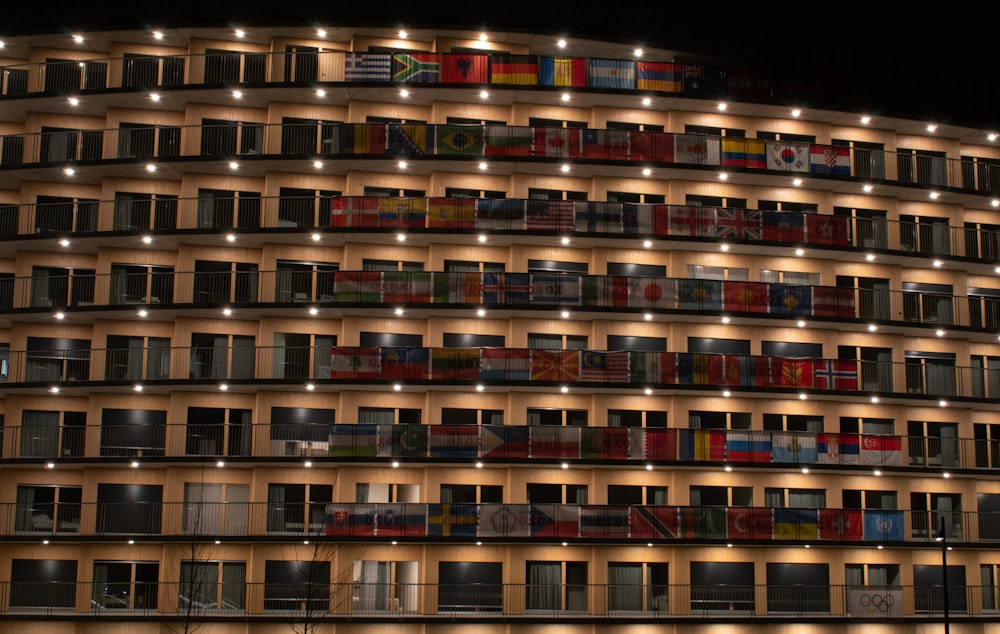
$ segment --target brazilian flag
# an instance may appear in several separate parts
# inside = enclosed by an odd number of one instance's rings
[[[446,125],[436,125],[436,155],[457,155],[480,156],[484,154],[484,137],[482,127],[474,126]]]

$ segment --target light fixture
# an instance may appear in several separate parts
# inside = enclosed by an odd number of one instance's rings
[[[56,465],[52,462],[50,462],[46,465],[48,469],[54,469]]]
[[[939,127],[935,124],[928,124],[926,128],[928,132],[932,133],[936,131]]]
[[[316,33],[318,37],[322,38],[326,38],[327,32],[323,29],[317,29]]]
[[[636,58],[642,57],[643,53],[643,49],[639,48],[635,48],[633,52],[634,57],[638,57]]]
[[[644,314],[644,319],[648,321],[652,320],[653,319],[653,315],[649,313],[645,313],[647,314]]]
[[[724,324],[729,324],[731,320],[732,319],[728,316],[722,316],[721,318],[721,322]]]
[[[860,122],[864,125],[868,125],[871,121],[873,117],[865,115],[860,118]]]
[[[139,309],[141,310],[137,311],[137,316],[141,318],[144,318],[148,316],[148,312],[144,309]]]
[[[135,543],[135,541],[131,539],[126,542],[130,545],[134,545]]]
[[[647,395],[651,395],[653,392],[652,388],[648,388],[648,387],[644,389],[644,393]]]
[[[561,317],[564,319],[566,319],[570,317],[570,312],[568,311],[562,311],[561,313]]]
[[[642,105],[647,106],[651,105],[652,101],[653,100],[649,97],[644,97],[642,100]]]
[[[402,385],[400,384],[394,384],[393,387],[394,391],[399,391],[402,389]]]
[[[314,241],[320,241],[322,237],[320,233],[312,233],[310,238]]]
[[[303,464],[305,468],[311,468],[313,465],[312,461],[308,460],[306,460]]]
[[[480,468],[479,469],[483,468],[484,464],[481,462],[476,462],[475,464],[476,468]]]
[[[405,39],[409,36],[408,35],[407,31],[403,30],[399,30],[398,37],[401,39]]]
[[[806,393],[800,393],[799,395],[799,399],[802,400],[807,400],[808,396]]]
[[[236,235],[231,233],[226,235],[226,241],[230,242],[234,242],[236,239]]]
[[[140,465],[141,464],[137,461],[132,461],[129,465],[133,468],[138,468]]]
[[[49,390],[50,393],[58,393],[60,392],[60,388],[57,386],[51,386]]]
[[[1000,206],[1000,199],[993,199],[991,202],[991,206],[996,207]]]
[[[393,461],[390,465],[394,468],[398,468],[400,465],[401,464],[397,461]]]
[[[488,37],[486,33],[480,33],[479,37],[479,41],[486,42],[488,39]]]
[[[65,314],[62,312],[56,312],[53,317],[57,320],[62,320],[65,318]]]
[[[71,106],[75,106],[79,105],[80,102],[79,98],[75,97],[70,97],[69,99],[68,97],[68,102]]]
[[[878,396],[873,396],[870,398],[870,402],[873,404],[877,404],[881,401],[880,400]]]
[[[138,392],[142,392],[143,390],[143,386],[138,384],[133,387],[134,391]]]
[[[807,467],[803,467],[801,470],[802,475],[803,474],[807,474],[809,473],[809,469]]]
[[[798,320],[797,322],[797,326],[800,328],[802,328],[806,327],[807,323],[805,320]]]
[[[933,266],[937,268],[941,267],[943,265],[943,261],[941,260],[934,260],[932,263]]]
[[[235,29],[234,33],[237,38],[241,38],[245,37],[246,34],[244,30],[240,29]]]
[[[558,48],[562,49],[566,47],[568,42],[564,39],[558,39],[557,44]]]
[[[308,311],[310,315],[316,316],[319,312],[318,308],[314,307],[310,307]]]
[[[71,243],[70,242],[69,240],[64,238],[59,240],[58,244],[63,247],[69,247]]]
[[[231,95],[236,99],[241,99],[243,95],[242,91],[238,90],[234,90]]]
[[[218,389],[221,391],[227,391],[228,389],[228,385],[224,383],[220,384],[219,383]]]
[[[313,164],[314,168],[319,169],[323,167],[323,165],[322,161],[317,160],[313,162]]]
[[[935,333],[937,335],[935,336],[941,337],[945,336],[946,332],[945,330],[941,329],[937,329]]]
[[[561,98],[562,102],[569,102],[571,98],[569,93],[562,93]]]
[[[567,469],[569,468],[569,464],[564,462],[564,463],[561,464],[561,468],[563,469]]]
[[[863,186],[863,191],[867,193],[869,193],[873,191],[873,186],[869,184],[867,184]]]
[[[728,244],[721,244],[720,246],[720,250],[724,252],[727,252],[729,249],[730,248]]]
[[[75,173],[75,169],[70,167],[67,167],[63,169],[63,173],[68,176],[73,176]]]
[[[71,37],[75,43],[80,44],[84,42],[85,40],[84,36],[80,34],[75,34]]]
[[[151,172],[151,173],[157,171],[157,167],[156,165],[152,163],[148,163],[145,167],[146,171]]]
[[[306,390],[309,391],[314,391],[315,389],[315,384],[311,383],[307,383],[305,386]]]
[[[717,108],[720,111],[724,111],[727,109],[727,105],[725,102],[722,102],[718,103]]]
[[[224,316],[231,316],[232,314],[232,309],[227,307],[228,308],[224,308],[222,312]]]
[[[405,311],[402,307],[399,307],[395,309],[395,315],[399,316],[403,315]]]
[[[728,179],[728,174],[724,172],[720,172],[718,176],[719,180],[720,180],[724,181]]]
[[[654,467],[653,466],[652,464],[647,464],[645,468],[649,471],[652,471]]]
[[[562,243],[560,244],[566,245],[570,244],[571,241],[569,237],[562,237],[560,241]]]
[[[570,166],[567,164],[563,164],[560,169],[564,173],[568,173],[570,170]]]
[[[485,387],[481,384],[477,384],[476,386],[476,390],[479,392],[480,392],[484,391]]]
[[[731,391],[727,390],[724,390],[722,393],[723,397],[725,397],[727,398],[731,396]]]
[[[801,109],[795,109],[791,110],[791,116],[795,118],[799,117],[802,113]]]
[[[939,400],[938,404],[940,408],[941,407],[946,407],[948,406],[948,402],[945,400]]]
[[[645,240],[642,245],[646,248],[650,248],[653,246],[653,242],[649,240]]]
[[[319,97],[325,97],[327,93],[326,92],[325,90],[321,89],[317,89],[315,94]]]
[[[882,471],[878,469],[876,469],[873,471],[873,475],[878,477],[882,475]]]
[[[726,546],[728,548],[732,548],[733,546],[733,544],[731,543],[727,543]]]
[[[153,38],[157,40],[161,40],[165,37],[163,32],[158,30],[154,30],[152,33]]]
[[[1,40],[0,41],[0,49],[6,48],[5,47],[5,42]]]
[[[406,241],[406,235],[401,233],[396,236],[397,241],[402,242]]]
[[[875,260],[876,259],[876,255],[870,253],[865,256],[866,261],[871,262]]]
[[[477,311],[477,316],[482,317],[484,317],[486,314],[486,310],[482,308],[479,308]]]
[[[868,331],[871,332],[876,332],[878,329],[878,325],[874,324],[869,324],[868,327]]]
[[[795,178],[793,181],[793,185],[796,186],[800,186],[803,184],[803,180],[800,178]]]
[[[987,135],[987,139],[992,142],[997,140],[998,136],[996,133],[991,133]]]
[[[410,95],[409,91],[406,89],[401,89],[399,93],[401,97],[406,98]]]
[[[156,102],[160,101],[160,97],[159,93],[154,92],[149,94],[149,98],[154,102]]]
[[[940,193],[938,192],[931,192],[930,191],[929,196],[932,200],[936,200],[940,197]]]
[[[805,549],[809,549],[811,546],[809,544],[805,544],[804,547]]]
[[[881,550],[885,547],[881,544],[877,545],[877,550]]]
[[[406,169],[408,165],[406,161],[399,161],[398,166],[401,169]]]
[[[943,478],[948,479],[952,476],[951,475],[949,472],[943,472],[942,475]]]
[[[480,162],[478,165],[478,166],[480,170],[484,170],[488,169],[488,163],[484,162]]]
[[[733,471],[733,467],[730,465],[725,465],[724,470],[726,472],[731,472]]]
[[[486,242],[488,238],[487,237],[485,234],[480,234],[478,237],[478,241],[482,243]]]
[[[236,161],[230,161],[228,165],[231,170],[237,170],[239,167],[239,163]]]
[[[482,90],[479,95],[481,99],[488,99],[489,97],[489,92],[485,90]]]
[[[569,392],[569,388],[567,386],[563,386],[560,388],[560,392],[565,394]]]
[[[652,169],[647,167],[642,170],[642,174],[645,176],[650,176],[652,173]]]
[[[797,248],[795,251],[795,255],[798,256],[802,256],[805,254],[805,250],[802,248]]]

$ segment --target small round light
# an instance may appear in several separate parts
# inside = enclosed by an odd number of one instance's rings
[[[568,311],[562,311],[561,313],[561,317],[565,319],[570,317],[570,312]]]
[[[945,336],[946,335],[946,331],[942,329],[937,329],[935,332],[936,336],[941,337]]]
[[[881,476],[882,475],[882,471],[878,469],[876,469],[873,471],[873,475],[877,476]]]
[[[718,176],[719,180],[726,181],[728,178],[728,174],[724,172],[720,172]]]
[[[232,96],[236,99],[241,99],[243,95],[242,91],[236,90],[232,91]]]
[[[152,33],[153,38],[157,40],[161,40],[165,37],[163,32],[158,30],[154,30]]]
[[[313,465],[312,461],[308,460],[307,459],[304,463],[304,467],[309,468],[311,468]]]
[[[942,475],[943,478],[948,479],[952,476],[951,475],[949,472],[943,472]]]
[[[234,32],[237,38],[241,38],[245,37],[246,34],[244,30],[240,29],[236,29]]]
[[[478,236],[478,241],[482,243],[487,241],[487,236],[482,234]]]
[[[863,186],[863,191],[867,193],[869,193],[873,191],[873,186],[869,184],[867,184]]]
[[[643,53],[643,49],[639,48],[635,48],[633,52],[634,57],[642,57]]]
[[[399,93],[401,97],[406,98],[410,95],[409,91],[406,89],[402,89]]]
[[[864,125],[868,125],[872,120],[872,117],[867,115],[860,118],[860,122]]]
[[[653,246],[653,242],[649,240],[645,240],[642,245],[646,248],[650,248]]]
[[[312,383],[307,383],[305,387],[307,391],[314,391],[315,389],[315,385]]]
[[[945,400],[939,400],[938,404],[940,408],[941,407],[946,407],[948,406],[948,402]]]
[[[870,402],[873,404],[877,404],[880,402],[880,398],[877,396],[873,396],[870,398]]]
[[[805,250],[802,248],[797,248],[795,251],[795,255],[798,256],[802,256],[805,254]]]
[[[483,468],[484,464],[481,462],[476,462],[475,465],[475,467],[479,469]]]
[[[60,387],[56,386],[53,386],[49,388],[50,393],[59,393],[60,391]]]
[[[564,462],[564,463],[561,464],[561,468],[563,469],[567,469],[569,468],[569,464]]]
[[[800,393],[799,395],[799,399],[802,400],[807,400],[808,396],[806,393]]]
[[[64,238],[59,240],[59,245],[63,247],[69,247],[71,243],[70,242],[69,240]]]
[[[394,468],[398,468],[400,465],[401,464],[397,461],[393,461],[390,465]]]
[[[314,233],[312,234],[311,235],[311,239],[314,241],[320,241],[322,236],[318,233]]]
[[[645,168],[642,170],[642,174],[645,176],[650,176],[652,173],[652,169],[650,168]]]
[[[800,117],[802,113],[801,109],[795,109],[791,110],[791,116],[795,118]]]
[[[935,260],[931,263],[934,267],[939,268],[943,265],[943,261],[939,260]]]
[[[57,320],[62,320],[65,318],[65,314],[62,312],[58,312],[54,314],[54,318]]]
[[[797,178],[793,179],[793,185],[797,186],[801,186],[803,184],[803,180],[800,178]]]
[[[316,33],[318,37],[322,38],[326,38],[327,32],[323,29],[317,29]]]
[[[488,40],[488,37],[486,33],[480,33],[479,38],[480,41],[484,42]]]
[[[231,316],[233,311],[232,310],[232,309],[227,307],[223,309],[222,313],[226,316]]]
[[[146,171],[151,173],[157,171],[157,166],[154,164],[150,163],[145,165],[145,167]]]
[[[720,246],[720,250],[724,252],[727,252],[730,248],[731,247],[727,244],[721,244]]]
[[[317,161],[319,160],[313,162],[313,164],[314,168],[319,169],[323,167],[323,165],[322,161]]]
[[[161,97],[158,93],[153,92],[149,94],[151,101],[156,102],[160,101]]]
[[[724,324],[728,324],[731,322],[731,318],[728,316],[722,316],[721,318],[721,322]]]
[[[564,39],[559,39],[557,42],[557,46],[561,49],[566,47],[568,42]]]
[[[996,207],[1000,206],[1000,199],[993,199],[991,202],[991,206]]]
[[[402,307],[399,307],[394,310],[395,315],[400,316],[404,315],[405,311]]]
[[[563,386],[560,388],[560,392],[565,394],[569,392],[569,388],[567,386]]]
[[[806,474],[810,473],[809,472],[809,468],[805,467],[804,466],[801,470],[801,473]]]
[[[878,329],[878,325],[874,324],[869,324],[867,328],[869,332],[876,332]]]
[[[318,308],[314,307],[310,307],[308,311],[310,315],[316,316],[319,312]]]
[[[940,193],[938,192],[931,192],[930,191],[929,196],[932,200],[936,200],[940,197]]]
[[[732,548],[733,546],[733,544],[731,543],[727,543],[726,546],[728,548]]]
[[[938,127],[936,124],[928,124],[926,128],[928,132],[932,133],[937,131]]]
[[[564,237],[560,239],[561,244],[566,245],[570,244],[571,240],[569,237]]]
[[[482,170],[487,170],[488,168],[488,164],[484,162],[480,162],[478,165],[479,169]]]
[[[564,173],[568,173],[570,170],[570,166],[567,164],[563,164],[560,169]]]
[[[408,35],[407,31],[403,30],[399,30],[398,37],[401,39],[405,39],[409,36]]]
[[[722,393],[723,397],[727,397],[725,398],[731,397],[731,392],[728,390],[724,390]]]
[[[654,467],[653,466],[652,464],[647,464],[645,468],[649,471],[652,471]]]
[[[649,97],[644,97],[641,102],[643,106],[648,106],[652,104],[652,99]]]
[[[571,97],[569,93],[562,93],[561,98],[562,102],[566,102],[570,101]]]
[[[477,316],[482,317],[486,315],[486,310],[482,308],[478,309],[477,310]]]
[[[797,326],[800,328],[802,328],[806,327],[807,323],[805,320],[798,320],[797,322]]]
[[[987,139],[992,142],[997,140],[998,136],[996,133],[991,133],[987,135]]]
[[[231,233],[226,235],[226,241],[229,242],[234,242],[236,239],[236,235]]]
[[[52,462],[50,462],[46,465],[48,469],[54,469],[56,465]]]
[[[85,40],[84,36],[80,34],[75,34],[71,37],[75,43],[80,44],[84,42]]]
[[[394,384],[393,386],[393,390],[395,391],[399,391],[402,389],[402,385],[400,384]]]
[[[871,262],[875,260],[877,255],[873,254],[866,254],[865,258],[867,262]]]
[[[480,98],[483,99],[488,99],[489,97],[489,92],[486,90],[482,90],[479,94]]]
[[[225,462],[222,460],[218,460],[216,463],[217,468],[222,468],[225,466]]]
[[[325,90],[321,89],[317,89],[315,94],[319,97],[325,97],[327,93],[326,92]]]
[[[231,170],[237,170],[239,167],[239,163],[235,161],[230,161],[228,165]]]
[[[480,392],[484,391],[485,387],[483,385],[479,384],[477,386],[476,384],[476,389],[479,393]]]
[[[406,161],[399,161],[398,166],[401,169],[406,169],[408,165]]]
[[[133,389],[137,392],[142,392],[143,390],[143,386],[141,385],[135,385]]]
[[[884,546],[882,544],[878,544],[880,545],[877,545],[877,550],[883,550]]]
[[[406,241],[406,235],[401,233],[396,236],[397,241],[402,242]]]
[[[647,395],[651,395],[653,392],[652,388],[648,388],[648,387],[644,389],[644,393]]]
[[[717,108],[720,111],[724,111],[727,109],[727,105],[725,102],[722,102],[718,103]]]
[[[227,391],[228,389],[228,385],[224,383],[222,385],[221,383],[218,387],[220,391]]]
[[[72,176],[76,173],[74,168],[68,167],[67,167],[63,169],[63,173],[68,176]]]
[[[141,464],[137,461],[132,461],[129,465],[133,468],[138,468],[140,465]]]
[[[130,545],[134,545],[135,543],[135,541],[131,539],[126,542]]]
[[[644,319],[648,321],[652,320],[653,319],[653,315],[649,313],[645,313],[647,314],[644,314]]]

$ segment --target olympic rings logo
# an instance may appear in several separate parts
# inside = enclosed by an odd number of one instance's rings
[[[865,593],[860,595],[859,601],[861,606],[869,612],[872,613],[878,612],[883,613],[887,613],[895,603],[895,597],[890,593]]]

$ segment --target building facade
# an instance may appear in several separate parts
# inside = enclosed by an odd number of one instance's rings
[[[1000,151],[990,130],[795,106],[765,76],[715,64],[681,63],[673,52],[525,34],[302,28],[242,29],[205,28],[32,35],[5,40],[0,78],[0,412],[0,622],[30,632],[239,632],[608,631],[819,630],[986,632],[1000,616],[1000,424],[995,415],[1000,388]]]

